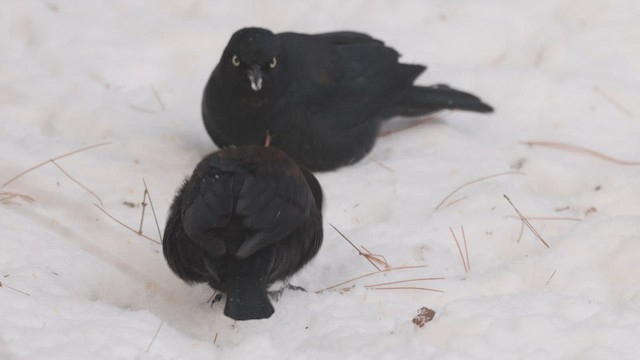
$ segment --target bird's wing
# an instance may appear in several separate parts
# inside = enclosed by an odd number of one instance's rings
[[[204,174],[196,171],[189,182],[185,190],[182,209],[183,226],[188,236],[203,246],[214,256],[219,256],[225,253],[226,247],[222,238],[214,235],[229,224],[233,214],[234,196],[234,184],[235,180],[234,173],[210,166]]]
[[[312,114],[322,114],[323,119],[319,119],[338,133],[370,120],[397,101],[412,84],[415,79],[425,68],[419,65],[407,65],[398,63],[399,54],[392,48],[385,46],[382,42],[363,34],[346,32],[340,32],[305,37],[297,36],[289,36],[282,39],[282,43],[287,49],[288,56],[296,68],[295,73],[293,91],[299,99],[298,103]]]
[[[246,258],[265,247],[282,239],[302,224],[308,217],[314,202],[314,198],[302,174],[296,168],[292,168],[273,177],[263,174],[257,174],[246,177],[240,191],[236,207],[236,213],[242,217],[242,223],[245,228],[249,229],[252,234],[248,236],[234,255],[238,258]]]

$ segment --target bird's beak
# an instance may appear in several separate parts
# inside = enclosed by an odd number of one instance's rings
[[[261,90],[263,78],[263,73],[259,65],[253,65],[247,72],[248,77],[250,81],[252,90],[257,91]]]

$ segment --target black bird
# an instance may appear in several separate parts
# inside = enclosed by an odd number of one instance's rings
[[[322,242],[322,190],[316,178],[307,170],[299,166],[279,149],[251,145],[217,151],[204,158],[178,191],[171,207],[163,239],[163,253],[172,271],[187,283],[208,283],[212,288],[227,293],[224,315],[237,320],[270,318],[274,310],[267,296],[267,287],[275,281],[284,280],[299,270],[317,254]]]
[[[456,109],[480,112],[492,112],[492,108],[475,96],[440,84],[427,87],[413,85],[414,80],[425,70],[426,66],[398,63],[399,54],[382,42],[365,34],[345,31],[312,35],[286,32],[277,34],[263,28],[244,28],[234,33],[225,49],[204,90],[202,109],[204,124],[213,141],[221,148],[231,145],[263,144],[268,133],[272,138],[272,145],[283,150],[300,164],[313,171],[331,170],[358,161],[370,151],[374,144],[383,120],[396,116],[419,116],[445,109]]]

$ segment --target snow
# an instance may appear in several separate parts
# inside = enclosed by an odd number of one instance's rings
[[[449,1],[217,1],[22,1],[0,2],[0,122],[1,182],[40,162],[92,144],[109,143],[56,161],[72,176],[97,194],[110,214],[137,230],[141,208],[123,205],[142,201],[145,178],[162,228],[174,191],[200,158],[214,149],[199,118],[202,87],[233,30],[256,24],[279,31],[316,32],[347,29],[369,32],[402,52],[404,61],[429,64],[429,71],[418,80],[422,85],[443,82],[477,94],[497,108],[495,115],[449,112],[438,120],[381,137],[370,155],[355,166],[317,175],[326,193],[325,242],[318,256],[291,281],[310,292],[285,292],[269,320],[235,322],[222,315],[222,304],[209,305],[210,288],[185,285],[169,271],[158,245],[119,226],[92,204],[99,201],[50,163],[25,175],[0,190],[33,196],[33,205],[19,198],[0,204],[0,359],[236,359],[240,358],[353,359],[635,359],[640,352],[640,201],[640,167],[615,164],[589,155],[559,149],[525,146],[519,141],[540,140],[578,144],[623,160],[640,161],[640,48],[639,3],[633,0]],[[355,243],[383,256],[394,267],[425,264],[429,267],[393,271],[363,279],[349,292],[316,291],[375,270],[329,226],[331,222]],[[521,224],[503,193],[528,217],[568,217],[582,220],[530,220],[551,248],[547,248],[526,228],[518,242]],[[395,285],[430,287],[445,293],[411,290],[367,290],[364,285],[427,277],[444,279]],[[484,176],[512,171],[521,165],[521,174],[504,175],[466,186],[435,212],[435,206],[458,186]],[[466,274],[449,226],[462,242],[461,224],[466,234],[471,271]],[[419,329],[411,321],[423,305],[437,312],[435,318]],[[155,239],[159,238],[148,208],[143,233]]]

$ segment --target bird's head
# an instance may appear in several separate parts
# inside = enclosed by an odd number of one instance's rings
[[[280,46],[277,36],[269,30],[258,28],[245,28],[236,32],[231,38],[223,54],[221,61],[225,70],[225,72],[241,84],[246,86],[256,93],[264,92],[265,88],[275,85],[277,75],[282,65],[280,55],[281,55]]]

